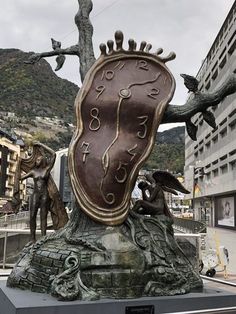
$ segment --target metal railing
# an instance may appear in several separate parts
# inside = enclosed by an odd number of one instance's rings
[[[23,211],[25,212],[20,212],[16,214],[14,214],[6,215],[0,218],[0,228],[12,228],[17,229],[15,228],[23,229],[26,225],[29,220],[29,211]]]
[[[0,235],[2,234],[4,238],[3,251],[3,259],[1,264],[0,262],[0,264],[4,270],[7,267],[12,267],[13,265],[14,264],[9,264],[6,262],[7,258],[7,240],[9,235],[12,234],[30,234],[30,230],[28,229],[22,229],[4,228],[0,228]],[[185,238],[189,240],[193,240],[195,242],[194,245],[196,248],[196,258],[195,256],[194,260],[196,263],[195,267],[198,269],[199,262],[200,256],[201,239],[201,235],[200,234],[196,234],[188,233],[190,234],[179,233],[175,233],[175,238]],[[41,234],[41,230],[36,230],[36,234],[39,235]],[[55,231],[53,230],[47,230],[47,233],[51,233]]]
[[[178,230],[179,231],[191,233],[206,233],[207,227],[205,223],[198,221],[187,219],[176,217],[174,217],[174,229]]]
[[[6,215],[0,218],[0,228],[9,228],[22,230],[21,229],[29,228],[30,211],[23,211],[16,214],[14,214]],[[48,215],[47,222],[48,225],[52,224],[52,220],[50,215]],[[40,217],[41,216],[37,215],[37,225],[41,224],[40,223]]]
[[[7,241],[9,234],[30,234],[30,230],[28,229],[24,229],[0,228],[0,234],[4,234],[3,254],[3,259],[1,264],[0,262],[0,264],[4,270],[7,267],[12,267],[15,265],[13,264],[9,264],[6,262],[7,258]],[[40,230],[36,230],[36,235],[41,235],[41,231]],[[47,234],[52,233],[55,231],[53,230],[47,230]]]

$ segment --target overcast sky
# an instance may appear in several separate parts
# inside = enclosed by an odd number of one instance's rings
[[[177,56],[175,60],[167,63],[176,79],[177,83],[175,96],[171,103],[178,104],[183,104],[187,96],[187,91],[179,74],[184,73],[196,76],[198,70],[234,1],[233,0],[117,0],[95,0],[91,17],[94,28],[94,46],[97,58],[99,54],[98,49],[99,44],[113,38],[114,33],[118,28],[124,32],[126,43],[129,38],[133,38],[139,42],[145,40],[153,44],[153,51],[161,46],[164,50],[166,55],[171,51],[175,51]],[[0,28],[0,48],[18,48],[24,51],[32,51],[39,52],[51,50],[51,37],[62,42],[62,48],[67,47],[76,43],[78,36],[74,20],[74,16],[78,9],[78,0],[0,0],[1,7]],[[79,64],[77,58],[68,56],[63,69],[56,73],[60,76],[79,84]],[[55,62],[53,58],[46,59],[55,67]]]

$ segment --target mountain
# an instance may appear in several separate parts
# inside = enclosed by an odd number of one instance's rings
[[[73,121],[74,109],[73,111],[74,100],[78,90],[78,86],[64,79],[59,78],[53,71],[47,61],[43,59],[33,65],[24,63],[32,53],[26,53],[17,49],[0,49],[0,112],[3,111],[13,112],[18,116],[32,118],[36,116],[51,117],[56,116],[68,122]]]
[[[55,150],[61,148],[68,147],[70,141],[73,133],[74,109],[74,100],[78,90],[78,86],[64,79],[59,78],[53,71],[47,61],[42,59],[37,63],[33,65],[25,64],[24,61],[28,60],[30,53],[26,53],[17,49],[0,49],[0,128],[3,127],[10,133],[14,130],[15,133],[26,141],[38,140],[48,145]],[[157,140],[152,153],[145,167],[149,169],[167,169],[173,172],[183,172],[184,160],[184,127],[177,127],[163,132],[158,132]],[[5,117],[1,112],[13,112],[16,116]]]
[[[185,146],[184,141],[185,131],[185,127],[183,126],[181,127],[176,127],[162,132],[158,132],[157,137],[157,141],[154,146],[153,150],[147,162],[146,163],[144,168],[151,170],[154,169],[167,170],[174,173],[184,173]]]
[[[185,127],[183,126],[179,126],[181,127],[175,127],[168,130],[166,130],[162,132],[158,132],[157,139],[157,143],[160,144],[166,143],[167,144],[174,144],[178,143],[179,144],[183,144],[185,140]]]

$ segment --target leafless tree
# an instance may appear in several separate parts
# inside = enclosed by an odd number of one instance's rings
[[[198,113],[202,113],[204,119],[208,124],[214,128],[216,127],[214,116],[211,111],[208,111],[208,108],[215,106],[225,99],[225,97],[236,92],[236,76],[233,72],[221,86],[211,93],[207,93],[195,92],[187,101],[184,105],[175,105],[169,104],[162,119],[162,123],[166,123],[185,122],[189,136],[194,140],[196,140],[197,127],[191,122],[191,118]],[[79,35],[78,43],[70,47],[63,49],[61,47],[61,43],[52,39],[53,51],[32,54],[27,62],[32,64],[39,61],[41,58],[48,57],[57,56],[57,66],[55,70],[59,70],[63,66],[65,59],[65,55],[74,55],[79,58],[80,66],[80,71],[81,81],[83,81],[86,74],[95,61],[95,59],[92,39],[93,33],[93,27],[89,18],[93,5],[91,0],[78,0],[79,9],[75,17],[75,23],[78,29]]]

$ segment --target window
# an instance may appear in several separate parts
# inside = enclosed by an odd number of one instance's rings
[[[222,69],[226,63],[226,55],[222,60],[219,65],[220,68]]]
[[[210,73],[209,73],[205,81],[206,83],[210,78]]]
[[[212,139],[212,141],[214,144],[218,142],[218,135],[215,135]]]
[[[236,170],[236,160],[235,160],[231,162],[230,161],[231,170]]]
[[[215,70],[218,64],[218,62],[217,60],[212,69],[212,72]]]
[[[235,149],[230,152],[229,153],[230,157],[231,156],[235,154],[236,154],[236,149]]]
[[[230,45],[230,44],[234,38],[236,34],[236,31],[234,31],[234,32],[230,38],[228,42],[228,45]]]
[[[228,165],[226,164],[220,167],[221,169],[221,173],[224,174],[228,172]]]
[[[205,139],[209,138],[211,134],[210,133],[206,135]]]
[[[228,54],[231,55],[232,55],[235,50],[236,46],[236,38],[230,47],[229,46]]]
[[[227,134],[227,127],[226,127],[222,130],[221,130],[220,134],[223,139]]]
[[[217,159],[211,163],[214,165],[216,165],[218,163],[218,159]]]
[[[231,117],[235,115],[236,113],[236,108],[234,109],[233,109],[229,115],[229,117]]]
[[[236,127],[236,119],[232,120],[234,121],[231,121],[230,125],[229,123],[230,129],[232,132]]]
[[[226,159],[227,158],[227,154],[223,155],[225,156],[220,157],[221,162],[222,161]]]
[[[218,168],[214,170],[213,171],[213,176],[216,177],[217,177],[219,173]]]
[[[212,78],[214,80],[217,78],[218,74],[218,70],[216,69],[217,70],[213,73]]]
[[[220,60],[223,56],[226,50],[226,47],[225,47],[219,57]]]
[[[206,91],[207,90],[209,89],[211,84],[210,85],[210,80],[205,87]]]
[[[227,118],[223,119],[219,124],[221,127],[225,122],[226,124]]]
[[[218,129],[218,125],[216,128],[212,130],[212,134],[214,134]]]

